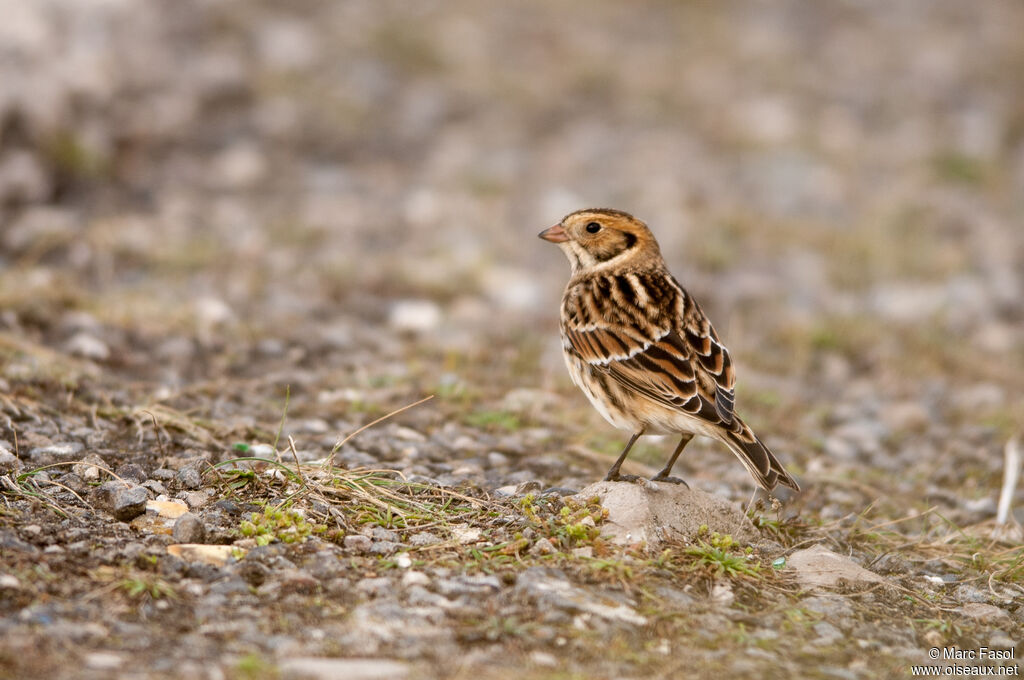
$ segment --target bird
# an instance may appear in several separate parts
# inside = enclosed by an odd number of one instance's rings
[[[557,224],[539,233],[540,238],[558,245],[571,264],[571,276],[561,300],[560,327],[564,358],[571,378],[597,410],[612,426],[633,433],[604,481],[637,481],[637,476],[620,474],[620,468],[638,438],[646,434],[678,434],[681,438],[665,467],[650,480],[688,485],[670,472],[683,450],[695,435],[707,436],[727,445],[761,488],[770,494],[778,484],[799,492],[797,481],[734,410],[736,373],[729,353],[696,300],[681,286],[667,268],[656,239],[646,224],[625,211],[603,208],[589,208],[570,213]]]

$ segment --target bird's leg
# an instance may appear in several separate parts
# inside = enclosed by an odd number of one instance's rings
[[[639,478],[634,475],[620,475],[619,470],[636,440],[644,433],[644,429],[642,428],[633,435],[618,458],[609,470],[604,481],[633,481]]]
[[[680,442],[664,468],[655,476],[651,478],[651,481],[660,482],[664,482],[681,484],[689,488],[688,484],[682,478],[670,476],[671,471],[681,452],[694,436],[692,433],[683,433]]]

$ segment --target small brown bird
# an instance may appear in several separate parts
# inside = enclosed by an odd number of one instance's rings
[[[572,213],[538,236],[559,246],[570,261],[572,272],[562,300],[560,322],[564,355],[572,380],[611,425],[634,433],[607,474],[606,481],[632,478],[618,472],[634,443],[642,434],[679,433],[682,438],[664,468],[651,480],[686,483],[670,475],[675,461],[696,433],[725,442],[762,488],[770,493],[778,483],[799,491],[798,483],[734,411],[735,372],[728,352],[696,301],[684,290],[667,269],[656,241],[645,223],[624,212],[610,209],[585,209]]]

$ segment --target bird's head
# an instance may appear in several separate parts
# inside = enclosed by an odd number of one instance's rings
[[[605,265],[619,267],[638,267],[647,262],[660,262],[660,249],[646,224],[628,213],[611,209],[584,209],[569,214],[557,224],[541,232],[538,237],[558,245],[569,259],[573,273],[590,270]]]

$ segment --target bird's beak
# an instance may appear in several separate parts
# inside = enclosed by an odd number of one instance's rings
[[[561,224],[557,224],[537,234],[540,238],[553,243],[560,243],[568,241],[569,239]]]

